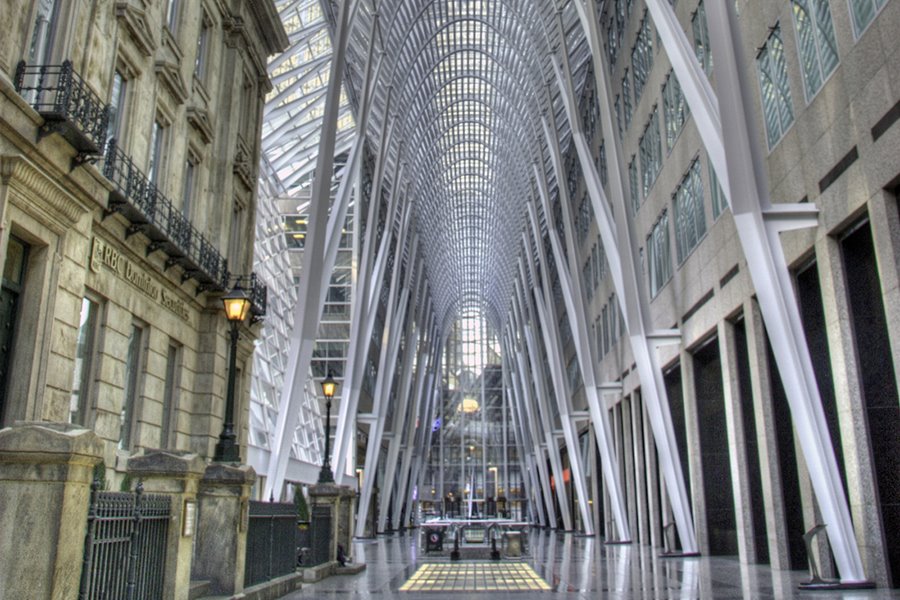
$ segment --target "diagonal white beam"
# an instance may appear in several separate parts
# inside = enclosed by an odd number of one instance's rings
[[[325,248],[328,223],[326,217],[329,207],[339,98],[343,69],[339,67],[343,61],[348,37],[349,5],[341,4],[336,31],[335,59],[328,88],[328,95],[332,102],[327,107],[317,163],[317,176],[313,185],[301,280],[301,286],[294,312],[294,330],[285,376],[276,429],[276,439],[268,469],[264,497],[273,497],[276,491],[280,499],[293,435],[304,391],[304,380],[308,372],[322,307],[320,302]]]
[[[564,263],[563,251],[555,227],[547,227],[551,243],[572,333],[583,381],[590,416],[594,427],[595,437],[601,457],[601,466],[617,530],[618,541],[631,540],[630,527],[626,513],[617,457],[607,410],[600,397],[594,368],[595,362],[590,341],[587,335],[589,328],[583,302],[583,295],[578,277],[579,271],[575,262],[577,255],[572,233],[572,220],[569,200],[564,185],[557,185],[563,213],[569,264]],[[564,181],[562,162],[557,141],[544,118],[543,123],[557,181]],[[548,186],[543,171],[535,165],[535,174],[545,217],[549,224],[551,217]]]
[[[551,60],[577,154],[604,248],[611,277],[625,322],[653,433],[659,451],[660,463],[683,552],[691,554],[699,551],[684,476],[682,470],[656,345],[648,336],[653,331],[646,325],[650,323],[648,298],[639,276],[641,272],[631,221],[628,217],[620,142],[617,137],[611,109],[612,103],[606,62],[596,53],[592,57],[597,79],[602,128],[614,142],[609,145],[609,157],[613,166],[609,173],[610,200],[606,196],[575,106],[574,86],[568,68],[564,72],[555,56]],[[593,32],[597,36],[596,23],[592,22]]]

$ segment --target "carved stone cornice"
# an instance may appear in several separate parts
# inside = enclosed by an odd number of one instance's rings
[[[208,112],[204,109],[190,105],[187,109],[187,121],[198,134],[204,143],[208,144],[213,140],[214,134],[214,129],[209,117]]]
[[[178,104],[182,104],[188,99],[189,95],[188,88],[182,77],[179,69],[177,65],[169,62],[158,61],[155,66],[157,77],[163,85],[171,94]]]
[[[151,28],[147,25],[146,13],[141,9],[126,1],[121,1],[116,3],[115,7],[116,15],[120,25],[124,27],[130,35],[130,39],[143,55],[149,57],[154,53],[158,45],[158,43]]]
[[[11,198],[14,204],[30,213],[43,212],[52,218],[64,228],[69,228],[76,224],[84,215],[90,212],[90,208],[86,206],[56,181],[51,174],[46,173],[21,154],[12,156],[0,156],[0,185],[9,187],[14,193]],[[16,202],[16,197],[25,202]]]

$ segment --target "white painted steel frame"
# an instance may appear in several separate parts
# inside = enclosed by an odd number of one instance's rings
[[[647,5],[698,126],[703,141],[732,211],[737,231],[788,400],[794,425],[842,581],[846,583],[861,583],[866,579],[821,400],[792,283],[779,237],[782,231],[818,226],[818,211],[813,204],[772,203],[762,156],[752,132],[756,121],[749,110],[753,105],[753,78],[740,68],[748,64],[741,40],[735,7],[730,3],[711,2],[706,6],[711,45],[715,52],[716,88],[715,94],[670,6],[660,0],[647,0]]]

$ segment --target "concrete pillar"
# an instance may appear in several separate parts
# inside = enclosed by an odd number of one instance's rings
[[[721,360],[727,432],[731,451],[729,456],[735,505],[735,520],[738,544],[738,550],[741,562],[747,564],[756,562],[757,553],[753,525],[752,502],[762,500],[752,498],[752,491],[745,450],[746,442],[740,386],[737,342],[733,324],[726,320],[721,320],[717,327]]]
[[[351,556],[355,508],[354,503],[356,495],[352,487],[332,484],[318,484],[310,488],[309,495],[313,506],[325,506],[329,507],[331,514],[332,533],[329,542],[329,560],[334,561],[337,556],[337,544],[342,545],[348,561]]]
[[[199,481],[204,471],[205,463],[197,454],[160,450],[154,450],[128,459],[127,470],[133,480],[143,482],[144,494],[163,494],[171,496],[171,516],[167,535],[164,592],[165,597],[175,600],[187,600],[190,588],[192,547],[196,524],[197,509],[196,500]]]
[[[236,594],[243,590],[247,532],[249,520],[249,500],[251,487],[256,479],[256,472],[248,465],[232,465],[220,463],[213,463],[208,465],[199,483],[198,498],[198,523],[191,576],[196,580],[209,580],[212,593],[220,595]]]
[[[101,461],[104,444],[96,434],[79,426],[53,423],[21,423],[0,431],[0,532],[0,600],[27,598],[43,598],[55,600],[74,600],[78,595],[93,467]]]

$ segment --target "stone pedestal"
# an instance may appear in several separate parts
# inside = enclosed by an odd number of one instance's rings
[[[351,487],[334,484],[318,484],[310,488],[309,494],[313,507],[328,506],[331,512],[332,534],[329,549],[329,560],[333,561],[337,560],[337,544],[342,546],[347,557],[347,561],[351,561],[353,523],[356,495]]]
[[[143,482],[144,493],[169,495],[171,499],[171,515],[167,538],[164,586],[166,599],[187,600],[189,593],[193,533],[190,529],[196,529],[196,500],[199,481],[204,472],[205,463],[197,454],[160,450],[152,450],[128,460],[127,469],[133,480]],[[192,522],[186,530],[185,519]]]
[[[0,431],[0,558],[0,600],[28,598],[44,598],[54,600],[74,600],[78,595],[93,467],[102,459],[103,443],[96,434],[79,426],[50,423],[20,423]]]
[[[220,463],[209,464],[199,485],[198,502],[198,529],[191,577],[196,580],[209,580],[212,593],[219,595],[229,595],[241,592],[244,587],[244,578],[250,490],[256,478],[255,470],[246,465],[232,465]]]

